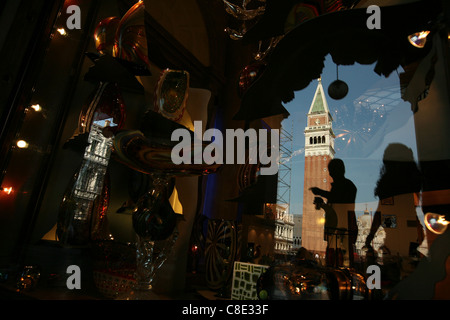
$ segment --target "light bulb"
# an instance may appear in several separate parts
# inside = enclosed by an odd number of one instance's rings
[[[10,193],[11,195],[12,189],[13,191],[12,187],[6,188],[5,186],[3,189],[3,193],[4,192],[9,195]]]
[[[31,105],[30,108],[31,108],[37,112],[38,112],[42,111],[42,107],[38,104],[33,104],[35,105]]]
[[[19,140],[20,141],[17,141],[16,145],[18,146],[16,147],[23,148],[28,148],[29,144],[24,140]]]
[[[408,38],[409,42],[414,46],[418,48],[422,48],[424,47],[426,43],[426,39],[430,31],[422,31],[409,35]]]
[[[63,36],[67,36],[67,33],[65,29],[63,28],[58,28],[57,31],[58,32]]]
[[[447,227],[450,222],[446,220],[444,215],[440,215],[435,213],[427,213],[424,218],[424,222],[427,228],[427,229],[436,234],[440,234],[444,233],[447,228]]]

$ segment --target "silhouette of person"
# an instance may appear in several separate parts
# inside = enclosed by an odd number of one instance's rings
[[[336,236],[337,232],[343,235],[348,235],[348,241],[345,245],[345,248],[348,253],[348,257],[350,265],[353,263],[353,247],[356,242],[357,236],[357,226],[354,208],[357,192],[357,188],[352,181],[345,177],[345,166],[342,159],[335,158],[330,161],[328,165],[329,174],[333,181],[329,191],[314,187],[310,188],[313,194],[327,199],[326,205],[321,198],[316,197],[314,203],[317,209],[324,209],[325,213],[325,236],[329,247],[332,247],[332,235]],[[333,238],[335,239],[337,243],[337,238]]]
[[[315,187],[310,188],[313,194],[322,196],[328,200],[327,204],[346,203],[355,203],[357,189],[353,182],[345,177],[345,166],[343,160],[336,158],[330,161],[328,165],[329,174],[333,180],[330,191],[328,191]]]
[[[372,241],[379,227],[383,227],[386,235],[382,247],[385,248],[383,256],[378,260],[382,260],[385,268],[392,267],[389,274],[396,275],[387,281],[393,284],[401,278],[399,266],[401,262],[398,257],[404,260],[414,254],[414,249],[424,240],[424,232],[417,216],[415,205],[414,193],[420,192],[422,185],[422,175],[414,159],[413,153],[411,149],[404,145],[399,143],[391,143],[385,150],[383,157],[383,164],[380,170],[380,177],[376,184],[374,191],[375,196],[379,198],[378,206],[373,219],[371,229],[366,239],[365,244],[368,249],[372,251]]]

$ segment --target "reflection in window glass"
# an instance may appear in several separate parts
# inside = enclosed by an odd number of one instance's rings
[[[390,145],[394,144],[411,152],[408,159],[417,165],[417,151],[413,113],[409,102],[402,101],[398,74],[404,70],[399,69],[387,78],[378,76],[373,70],[373,65],[356,65],[349,66],[340,66],[340,78],[349,85],[349,94],[343,100],[334,100],[326,96],[329,110],[333,119],[332,128],[335,135],[334,145],[335,157],[343,160],[345,164],[345,177],[351,180],[357,187],[355,210],[359,234],[355,244],[356,256],[364,259],[368,246],[373,247],[378,263],[384,258],[398,254],[408,257],[417,256],[417,250],[426,256],[427,251],[422,224],[407,223],[407,221],[423,221],[423,214],[412,191],[402,196],[393,196],[383,200],[375,194],[377,184],[386,169],[383,165],[383,158]],[[293,128],[293,156],[291,160],[292,175],[290,212],[295,215],[302,215],[305,161],[305,129],[307,125],[307,114],[317,87],[317,81],[312,81],[308,87],[296,93],[294,100],[285,105],[291,116],[283,121],[284,128]],[[329,84],[335,80],[335,65],[328,55],[321,78],[323,89],[327,91]],[[325,139],[314,137],[313,143],[325,143]],[[379,216],[379,223],[373,220]]]

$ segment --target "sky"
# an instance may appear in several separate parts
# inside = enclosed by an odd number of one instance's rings
[[[404,71],[400,68],[388,77],[380,76],[373,71],[375,65],[363,65],[339,66],[339,79],[345,81],[350,89],[345,99],[337,100],[330,98],[327,91],[329,86],[336,78],[336,66],[328,55],[322,75],[322,84],[325,92],[328,105],[333,118],[333,130],[336,136],[335,143],[335,158],[340,158],[344,161],[346,168],[346,177],[353,181],[357,188],[356,208],[357,214],[361,214],[366,208],[370,211],[376,211],[378,200],[374,195],[374,188],[379,176],[384,150],[391,143],[401,143],[412,149],[417,162],[417,153],[413,115],[410,104],[401,99],[398,74]],[[318,83],[315,79],[308,87],[295,93],[295,99],[284,105],[291,115],[281,123],[283,128],[293,135],[292,148],[292,156],[289,162],[291,169],[290,214],[302,214],[304,173],[304,130],[306,126],[307,115]]]

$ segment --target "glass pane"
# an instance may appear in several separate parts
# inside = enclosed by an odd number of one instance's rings
[[[3,188],[11,189],[9,193],[0,193],[1,221],[0,225],[1,243],[8,245],[1,246],[0,256],[5,257],[5,261],[18,254],[16,244],[28,241],[31,234],[30,228],[35,221],[37,208],[40,204],[42,192],[47,186],[51,186],[56,181],[46,180],[49,167],[52,163],[54,152],[61,138],[64,124],[71,103],[78,99],[73,93],[77,83],[85,49],[87,33],[90,27],[89,20],[96,5],[91,1],[78,1],[85,8],[81,12],[81,21],[87,22],[79,29],[67,30],[66,23],[68,16],[66,10],[71,1],[66,1],[48,35],[48,45],[43,61],[35,60],[31,62],[40,68],[30,92],[17,93],[25,97],[24,104],[17,108],[18,112],[23,112],[23,121],[18,127],[8,155],[9,161],[4,171],[4,177],[2,183]]]

